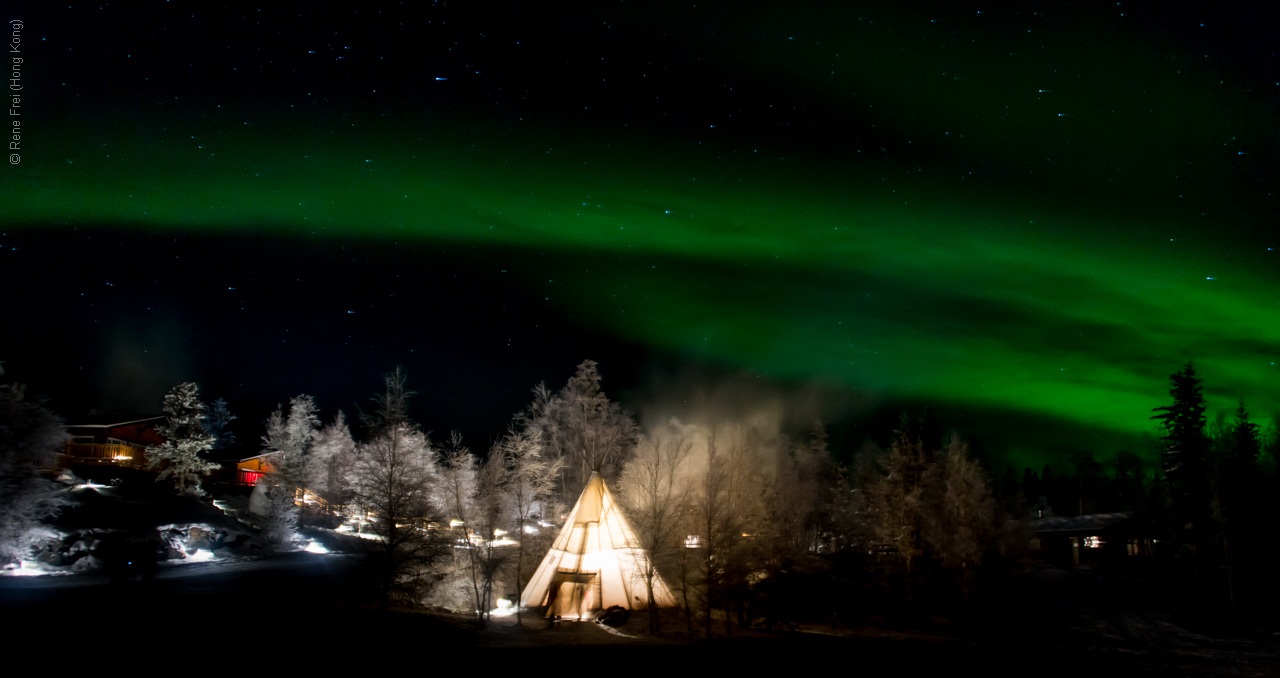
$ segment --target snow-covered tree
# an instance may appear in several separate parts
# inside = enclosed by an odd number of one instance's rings
[[[536,400],[523,419],[537,428],[543,445],[552,457],[564,459],[561,481],[561,500],[567,503],[574,501],[592,472],[598,472],[608,480],[613,480],[626,457],[634,447],[638,433],[638,428],[631,414],[606,396],[600,389],[601,379],[595,361],[587,360],[579,365],[576,373],[562,390],[552,396],[543,386],[535,390]]]
[[[757,470],[761,442],[755,434],[735,427],[727,430],[712,429],[706,440],[707,460],[693,487],[690,505],[702,544],[700,570],[704,597],[706,633],[709,638],[712,631],[712,608],[718,606],[724,608],[726,631],[730,630],[730,609],[746,578],[747,553],[744,544],[744,534],[753,532],[759,518],[761,497],[765,494]]]
[[[443,509],[449,518],[454,533],[454,569],[464,568],[470,572],[474,608],[478,615],[483,615],[482,596],[480,589],[482,565],[472,545],[470,532],[480,521],[479,517],[480,511],[476,501],[477,489],[479,484],[477,460],[463,444],[461,434],[455,431],[440,454],[441,481],[438,489]],[[465,552],[465,562],[458,563],[459,549]]]
[[[926,508],[922,528],[923,539],[932,547],[933,554],[941,560],[943,566],[955,574],[962,596],[967,601],[972,591],[977,570],[996,533],[996,509],[990,483],[981,467],[968,453],[968,445],[954,433],[946,449],[939,453],[924,478]]]
[[[583,362],[560,394],[564,410],[561,422],[566,453],[579,465],[585,481],[592,471],[604,473],[609,465],[621,463],[635,445],[638,428],[630,413],[608,398],[600,389],[601,378],[594,361],[587,360]]]
[[[831,546],[832,552],[840,552],[846,549],[855,541],[857,532],[855,495],[851,490],[848,470],[840,464],[833,464],[831,482],[827,489],[827,512],[832,532]]]
[[[679,593],[686,620],[686,629],[689,634],[694,633],[693,612],[697,603],[699,577],[702,559],[700,538],[701,520],[690,498],[679,514],[674,532],[674,542],[670,562],[670,571],[673,575],[673,593]]]
[[[150,469],[160,468],[157,482],[172,477],[180,494],[204,495],[200,485],[202,477],[217,469],[218,465],[199,455],[213,449],[214,438],[203,425],[207,409],[205,404],[199,400],[197,384],[190,382],[175,385],[164,398],[163,410],[166,421],[156,427],[156,432],[166,440],[165,444],[147,447],[146,454]]]
[[[902,566],[905,577],[906,595],[909,600],[913,593],[913,573],[923,547],[920,535],[923,524],[923,505],[924,475],[929,463],[923,443],[919,438],[911,438],[904,423],[889,449],[876,460],[876,469],[860,490],[865,509],[865,517],[869,540],[874,547],[889,552]]]
[[[496,444],[485,461],[481,462],[462,443],[462,436],[455,431],[440,455],[441,481],[439,490],[444,508],[452,523],[456,522],[454,538],[455,552],[454,568],[469,570],[474,604],[479,624],[483,623],[493,605],[493,588],[505,569],[516,561],[517,555],[495,544],[499,537],[497,530],[509,527],[513,509],[511,468],[507,457],[509,440],[505,439]],[[458,551],[466,555],[459,558]]]
[[[771,573],[776,573],[783,565],[808,547],[806,524],[813,498],[812,488],[806,488],[799,458],[805,453],[802,448],[794,449],[784,438],[775,446],[773,471],[765,483],[762,498],[762,512],[759,533],[765,564]]]
[[[353,502],[375,518],[370,529],[381,538],[376,552],[380,605],[384,607],[392,598],[406,595],[415,596],[429,579],[425,574],[447,552],[448,542],[419,526],[434,510],[432,493],[439,481],[431,444],[428,439],[407,416],[408,398],[413,394],[406,390],[406,376],[398,369],[386,377],[384,393],[374,397],[375,409],[363,415],[371,439],[359,446],[346,483],[353,496]]]
[[[307,456],[318,429],[319,423],[316,404],[311,396],[302,394],[291,399],[287,415],[280,406],[271,414],[266,422],[266,432],[262,439],[262,453],[270,455],[269,462],[279,483],[284,483],[296,488],[305,486],[309,480]]]
[[[829,489],[835,466],[827,446],[827,434],[821,421],[815,421],[812,426],[808,444],[797,447],[794,453],[794,461],[798,479],[798,485],[803,501],[800,507],[803,528],[802,549],[817,552],[828,547],[826,540],[830,527],[829,504],[830,498]]]
[[[383,603],[420,587],[424,570],[441,552],[440,544],[419,526],[431,513],[431,488],[436,476],[429,442],[425,434],[401,424],[381,433],[360,447],[350,477],[350,487],[358,503],[375,518],[368,529],[380,537],[380,599]]]
[[[845,486],[842,470],[832,460],[826,444],[827,435],[821,421],[814,421],[807,443],[792,445],[783,440],[776,445],[774,452],[775,460],[773,472],[765,484],[760,540],[768,549],[766,557],[772,569],[805,552],[822,552],[835,548],[838,541],[835,516],[847,513],[847,494],[842,490]]]
[[[205,427],[214,438],[214,449],[226,449],[235,444],[236,440],[235,434],[228,429],[230,422],[238,418],[229,412],[225,399],[219,398],[210,404],[204,423]]]
[[[284,547],[293,541],[299,522],[299,512],[293,493],[263,477],[257,481],[266,497],[266,506],[267,510],[262,527],[266,541],[278,547]]]
[[[510,478],[500,441],[491,451],[489,456],[477,469],[472,522],[465,527],[480,537],[478,544],[473,544],[471,550],[475,557],[480,595],[479,609],[487,619],[494,604],[493,587],[507,567],[515,561],[511,551],[496,544],[499,539],[498,531],[510,526],[507,520],[513,506],[509,503]]]
[[[536,518],[545,516],[562,461],[544,458],[537,430],[532,428],[520,429],[512,427],[500,442],[499,450],[508,472],[509,496],[512,507],[514,535],[519,544],[516,562],[516,592],[523,591],[525,572],[531,572],[543,555],[542,549],[533,548],[535,542],[547,542],[552,533],[544,533]],[[517,605],[517,621],[521,620],[521,611]],[[526,568],[526,557],[533,561]]]
[[[39,477],[36,472],[40,467],[51,465],[56,454],[64,445],[68,437],[63,428],[60,418],[38,401],[26,399],[24,384],[0,384],[0,562],[19,560],[27,556],[32,545],[42,536],[41,521],[56,515],[65,502],[54,484]]]
[[[280,407],[270,415],[266,422],[266,432],[262,439],[262,453],[270,456],[268,460],[273,472],[259,478],[268,499],[268,509],[266,531],[269,539],[280,545],[291,540],[298,524],[298,510],[295,502],[296,490],[307,487],[309,466],[307,455],[319,423],[314,398],[304,394],[291,399],[287,416]]]
[[[334,420],[316,433],[309,456],[307,475],[312,488],[318,491],[327,502],[340,505],[346,503],[346,479],[354,463],[356,446],[343,412],[339,410]]]
[[[666,561],[686,535],[678,535],[681,517],[687,510],[691,487],[681,476],[694,442],[674,420],[668,425],[641,437],[635,453],[622,470],[619,496],[640,547],[646,556],[641,561],[639,571],[645,582],[649,615],[649,632],[656,633],[661,630],[652,582],[658,575],[658,563]]]

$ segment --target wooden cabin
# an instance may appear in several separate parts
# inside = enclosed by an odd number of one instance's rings
[[[107,465],[138,469],[146,468],[145,450],[148,446],[165,444],[166,440],[156,432],[155,426],[164,420],[163,416],[121,421],[106,420],[102,423],[84,423],[65,426],[70,437],[56,463],[58,468],[70,468],[74,466]]]
[[[234,483],[240,485],[255,485],[263,476],[276,472],[269,460],[276,452],[264,453],[241,459],[235,462],[236,479]],[[308,488],[297,488],[295,492],[295,503],[300,506],[309,505],[316,506],[322,509],[330,509],[329,504],[315,491]]]
[[[1036,535],[1031,544],[1031,550],[1050,563],[1066,567],[1091,567],[1126,568],[1139,567],[1155,558],[1162,542],[1167,542],[1167,537],[1157,525],[1130,512],[1044,517],[1032,520],[1031,525]]]
[[[265,474],[274,472],[269,459],[272,453],[265,453],[237,460],[235,464],[237,475],[235,483],[245,485],[254,485]]]

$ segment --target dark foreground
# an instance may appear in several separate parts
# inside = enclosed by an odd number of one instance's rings
[[[68,654],[149,663],[173,651],[212,668],[266,667],[323,668],[325,673],[350,667],[382,665],[388,658],[424,666],[437,658],[443,666],[563,666],[564,662],[612,673],[650,672],[658,666],[682,671],[714,666],[715,670],[827,672],[844,668],[864,674],[945,672],[949,675],[1177,675],[1280,676],[1280,653],[1275,642],[1218,640],[1167,647],[1144,646],[1062,635],[1054,629],[1024,629],[1020,632],[949,634],[840,628],[772,633],[735,630],[735,637],[702,640],[673,635],[655,638],[642,634],[636,619],[618,634],[585,622],[547,630],[540,620],[496,619],[481,631],[463,616],[398,610],[382,611],[360,602],[363,594],[348,587],[356,563],[346,556],[301,554],[245,562],[188,564],[161,571],[153,582],[111,586],[104,576],[0,578],[0,620],[8,647],[37,661],[61,662]]]

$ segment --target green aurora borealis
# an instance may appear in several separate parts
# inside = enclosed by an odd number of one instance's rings
[[[679,134],[609,119],[555,125],[504,113],[418,120],[398,107],[294,112],[232,95],[179,103],[120,106],[102,114],[50,116],[49,126],[32,126],[29,159],[4,175],[5,200],[0,218],[19,230],[116,223],[166,233],[264,233],[311,241],[331,236],[437,241],[553,256],[562,263],[550,278],[517,261],[494,261],[555,312],[625,341],[782,379],[836,384],[884,401],[930,401],[1044,419],[1115,433],[1117,443],[1095,443],[1108,453],[1150,429],[1150,409],[1166,402],[1167,376],[1189,359],[1198,366],[1213,413],[1244,397],[1257,418],[1280,406],[1280,290],[1266,222],[1275,209],[1260,187],[1233,179],[1232,166],[1275,148],[1273,104],[1215,90],[1204,67],[1181,79],[1140,41],[1118,39],[1088,55],[1071,55],[1086,22],[1056,33],[1047,47],[997,75],[995,52],[949,52],[928,44],[891,66],[868,64],[897,53],[903,29],[813,37],[793,50],[780,38],[758,49],[733,52],[731,38],[680,43],[705,57],[701,78],[735,65],[738,87],[751,87],[751,73],[781,70],[779,95],[857,125],[886,125],[901,142],[895,149],[881,141],[799,144],[733,131],[731,119],[710,112]],[[861,65],[821,74],[817,66],[840,53]],[[1126,78],[1089,86],[1117,62],[1130,64]],[[972,75],[964,90],[932,73]],[[1035,457],[1035,436],[1026,436],[1014,454]],[[885,112],[853,114],[854,100]]]

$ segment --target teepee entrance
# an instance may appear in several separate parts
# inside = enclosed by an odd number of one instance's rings
[[[588,618],[593,612],[603,608],[598,602],[602,599],[601,590],[601,580],[598,574],[557,574],[548,590],[547,615],[567,619],[577,619]]]
[[[590,619],[600,610],[616,605],[631,609],[647,608],[648,598],[644,578],[648,555],[639,546],[633,532],[601,477],[593,473],[561,531],[521,595],[520,604],[526,607],[545,607],[547,616],[569,620]],[[675,606],[675,599],[661,577],[655,575],[653,582],[655,604],[660,607]]]

